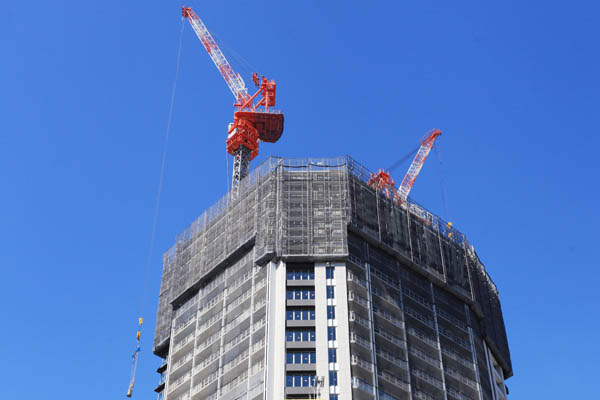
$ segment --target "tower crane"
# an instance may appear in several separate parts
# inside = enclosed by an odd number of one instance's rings
[[[249,174],[249,162],[258,155],[259,141],[274,143],[281,137],[283,130],[284,116],[282,112],[271,108],[275,105],[276,82],[263,77],[259,78],[257,74],[253,72],[252,81],[258,89],[255,94],[250,95],[243,79],[240,74],[234,71],[205,25],[191,7],[182,7],[182,16],[187,19],[225,81],[235,98],[234,122],[228,125],[226,144],[227,152],[233,156],[232,199],[238,199],[241,180]]]
[[[377,191],[384,191],[390,197],[396,198],[399,204],[406,202],[411,189],[423,165],[433,146],[434,142],[442,133],[440,129],[432,129],[421,139],[419,148],[412,162],[397,191],[394,188],[395,184],[388,171],[381,169],[376,173],[371,174],[368,185]]]

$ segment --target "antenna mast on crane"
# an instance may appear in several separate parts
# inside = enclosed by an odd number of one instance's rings
[[[225,57],[214,39],[198,15],[189,7],[182,7],[182,16],[188,20],[200,40],[236,99],[234,117],[234,122],[229,124],[226,143],[227,152],[234,157],[232,184],[232,199],[238,199],[241,181],[249,174],[249,162],[258,155],[258,147],[259,141],[274,143],[280,138],[283,131],[284,116],[280,111],[271,109],[275,104],[276,82],[263,77],[259,78],[257,74],[253,73],[252,80],[259,90],[251,97],[241,75],[235,72]]]

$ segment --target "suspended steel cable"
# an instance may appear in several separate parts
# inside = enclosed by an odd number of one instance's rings
[[[140,351],[141,331],[145,309],[153,250],[159,213],[161,196],[164,179],[164,175],[166,164],[167,154],[174,104],[181,55],[183,34],[184,30],[184,20],[182,17],[176,64],[175,75],[171,95],[167,123],[159,177],[159,181],[153,218],[151,234],[145,270],[145,275],[140,307],[140,316],[138,319],[138,330],[136,334],[136,348],[132,357],[132,365],[130,381],[127,393],[127,397],[132,397],[137,367]]]

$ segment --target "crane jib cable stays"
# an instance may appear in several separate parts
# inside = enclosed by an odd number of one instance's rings
[[[172,88],[163,150],[162,155],[158,186],[155,204],[151,234],[145,271],[144,283],[140,306],[140,316],[138,319],[138,329],[136,333],[136,345],[135,350],[132,356],[132,365],[130,379],[126,397],[132,397],[137,367],[141,349],[140,345],[141,341],[141,331],[143,323],[144,309],[147,295],[150,270],[155,239],[162,191],[168,146],[172,120],[175,96],[177,85],[181,55],[184,26],[184,21],[182,17],[177,56],[175,74]]]
[[[275,143],[283,134],[284,116],[280,111],[274,109],[276,96],[276,82],[263,77],[259,78],[257,74],[253,72],[252,79],[258,90],[254,95],[250,95],[243,79],[232,67],[204,23],[191,7],[182,7],[182,16],[188,21],[235,98],[234,122],[228,125],[226,144],[227,153],[234,157],[231,190],[231,199],[235,200],[239,197],[241,181],[248,175],[250,161],[258,155],[259,142],[266,142]]]

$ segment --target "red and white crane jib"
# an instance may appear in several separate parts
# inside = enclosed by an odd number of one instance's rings
[[[189,7],[182,7],[182,16],[188,20],[196,34],[206,49],[209,55],[223,77],[234,96],[238,104],[242,104],[247,103],[250,98],[243,78],[237,73],[233,69],[221,51],[216,42],[202,21],[194,11]]]
[[[437,129],[433,129],[427,133],[421,141],[421,145],[415,157],[397,192],[398,197],[403,201],[406,201],[413,185],[427,157],[433,146],[435,139],[443,133]]]

